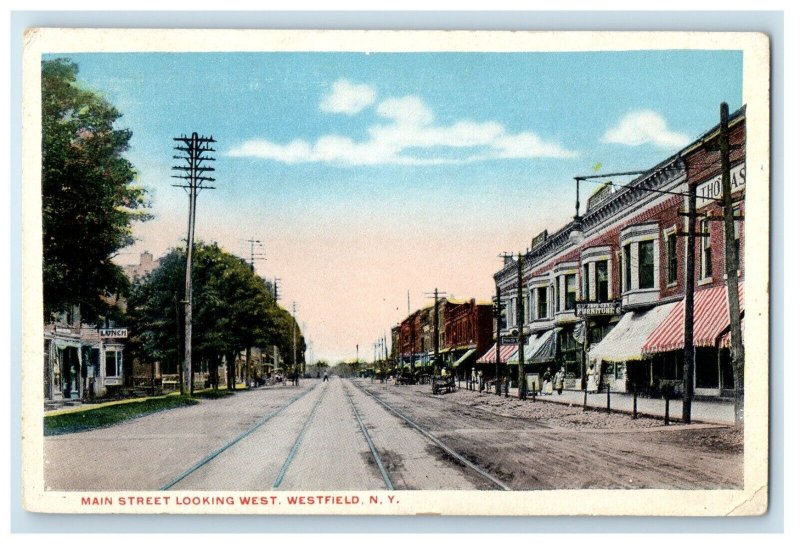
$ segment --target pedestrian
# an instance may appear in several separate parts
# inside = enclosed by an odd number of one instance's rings
[[[552,376],[550,367],[545,372],[543,378],[543,395],[551,395],[553,391]]]
[[[555,379],[555,388],[558,394],[561,395],[564,387],[565,370],[563,366],[557,373]]]
[[[586,372],[586,390],[590,393],[597,393],[597,385],[598,387],[597,378],[597,371],[595,370],[594,363],[589,363],[589,368]]]
[[[328,380],[328,375],[327,371],[325,371],[323,377],[323,382],[327,382]]]

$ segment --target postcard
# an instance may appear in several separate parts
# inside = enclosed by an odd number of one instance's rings
[[[181,30],[30,28],[25,35],[23,83],[23,504],[29,511],[59,513],[675,516],[761,515],[768,509],[770,80],[768,36],[754,33],[598,32]]]

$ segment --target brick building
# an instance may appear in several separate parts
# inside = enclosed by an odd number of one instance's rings
[[[438,304],[439,314],[438,318],[439,350],[440,359],[445,366],[462,370],[469,367],[475,361],[475,356],[492,343],[492,303],[478,302],[473,299],[467,300],[441,299]],[[393,348],[395,354],[395,336],[397,344],[396,359],[401,365],[416,368],[430,367],[434,363],[435,349],[434,339],[436,332],[434,317],[434,305],[430,305],[411,314],[392,330]]]
[[[654,389],[665,383],[678,383],[682,366],[682,320],[686,256],[685,217],[678,212],[687,208],[689,183],[698,186],[697,209],[707,215],[722,215],[717,201],[702,197],[721,195],[719,153],[705,144],[718,135],[716,127],[692,144],[621,187],[605,184],[588,199],[584,214],[552,234],[536,237],[534,246],[522,256],[523,278],[523,323],[517,323],[518,288],[516,259],[509,259],[493,278],[500,289],[505,317],[500,339],[526,336],[525,363],[533,374],[565,368],[567,388],[611,386],[612,390],[625,391],[633,384]],[[721,395],[727,389],[730,363],[722,345],[728,322],[725,303],[723,222],[701,216],[696,229],[710,236],[697,238],[696,270],[695,345],[697,359],[695,380],[698,394]],[[742,195],[737,209],[743,212],[745,112],[739,111],[731,118],[732,182],[733,195]],[[489,352],[478,360],[494,361]],[[744,268],[740,265],[740,280],[744,280]],[[506,362],[516,362],[511,354]],[[744,232],[738,223],[736,233]]]

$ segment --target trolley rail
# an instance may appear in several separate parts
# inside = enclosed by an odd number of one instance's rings
[[[448,446],[401,411],[385,402],[381,398],[354,382],[353,385],[360,391],[368,395],[374,400],[380,404],[388,411],[392,413],[404,421],[465,467],[469,469],[485,480],[489,481],[492,485],[501,490],[510,491],[511,489],[502,482],[467,459],[463,456]]]
[[[292,398],[289,402],[270,414],[264,417],[248,429],[226,444],[208,455],[193,465],[188,469],[172,480],[160,488],[161,492],[168,490],[178,483],[210,462],[222,453],[236,444],[245,438],[293,404],[318,387],[315,386]]]
[[[272,489],[274,490],[279,488],[301,445],[307,429],[315,414],[323,398],[327,392],[328,387],[326,385],[313,407],[302,427],[300,432],[297,437],[273,484]]]
[[[387,489],[391,491],[395,489],[387,470],[384,465],[377,450],[361,418],[354,401],[351,393],[345,388],[346,395],[349,401],[354,414],[364,437],[368,445],[374,460],[380,472]]]

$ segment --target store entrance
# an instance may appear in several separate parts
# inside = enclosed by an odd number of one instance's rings
[[[77,347],[67,347],[60,350],[61,354],[60,360],[61,362],[61,388],[64,399],[80,399],[80,361]]]

